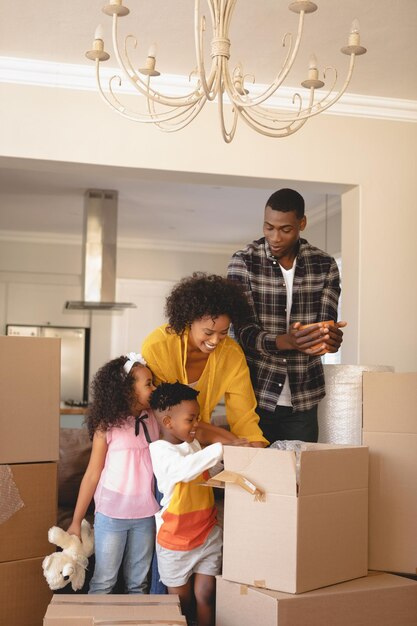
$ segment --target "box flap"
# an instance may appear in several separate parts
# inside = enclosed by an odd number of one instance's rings
[[[353,447],[340,445],[325,446],[318,444],[309,444],[309,449],[300,453],[299,496],[368,488],[368,448],[364,446]]]
[[[265,493],[287,495],[296,495],[297,491],[296,478],[296,459],[294,451],[286,451],[267,448],[267,449],[243,447],[224,446],[224,462],[225,470],[236,472],[240,474],[253,483],[261,490]]]
[[[91,624],[101,623],[112,624],[122,624],[143,625],[164,623],[178,626],[185,626],[186,622],[185,618],[181,615],[176,607],[164,603],[140,602],[134,603],[114,602],[102,602],[101,604],[89,601],[87,596],[85,600],[77,603],[54,603],[49,605],[43,623],[52,626],[60,626],[64,624],[78,626],[81,620],[92,619]]]
[[[363,376],[363,427],[364,431],[380,432],[417,433],[417,372],[405,373],[382,372],[376,373],[366,372]]]
[[[171,605],[175,607],[180,611],[180,607],[179,596],[175,594],[154,594],[150,595],[144,594],[90,594],[86,595],[82,594],[54,594],[51,600],[51,604],[55,604],[66,605],[71,604],[75,605],[80,604],[99,605],[103,604],[124,605],[139,605],[151,603],[153,605],[158,604]]]

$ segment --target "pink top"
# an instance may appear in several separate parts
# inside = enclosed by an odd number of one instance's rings
[[[94,497],[96,511],[113,518],[128,519],[135,519],[153,516],[160,508],[154,496],[154,478],[148,443],[145,436],[143,422],[139,424],[139,433],[135,436],[135,417],[131,416],[122,427],[115,427],[109,430],[106,435],[108,447],[105,463]],[[143,411],[140,416],[148,415],[145,421],[150,438],[153,442],[159,439],[159,429],[156,419],[151,411]]]

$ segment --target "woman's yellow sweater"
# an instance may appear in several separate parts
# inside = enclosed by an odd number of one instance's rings
[[[249,371],[243,351],[233,339],[226,337],[209,356],[203,372],[198,382],[193,388],[199,391],[198,400],[200,407],[200,419],[205,422],[210,423],[211,413],[224,395],[226,411],[226,417],[232,433],[238,437],[247,439],[251,441],[266,441],[258,425],[259,418],[255,411],[256,401],[250,378]],[[167,331],[167,324],[155,329],[144,341],[142,348],[142,353],[154,376],[157,385],[161,382],[174,382],[178,381],[184,384],[189,384],[186,371],[186,362],[188,339],[188,330],[181,336]]]

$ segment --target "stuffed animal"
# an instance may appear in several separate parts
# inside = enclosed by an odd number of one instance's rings
[[[55,526],[49,529],[48,534],[48,541],[63,549],[44,558],[42,565],[44,575],[51,590],[55,590],[63,588],[70,582],[73,590],[76,591],[83,587],[85,579],[85,571],[88,565],[88,558],[94,553],[94,537],[93,530],[87,521],[84,518],[81,525],[81,540],[75,535],[71,535],[62,529]]]

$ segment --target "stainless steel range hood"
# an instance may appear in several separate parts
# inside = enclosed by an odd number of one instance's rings
[[[115,302],[116,280],[117,232],[117,202],[118,196],[117,191],[109,190],[96,190],[92,189],[85,192],[84,209],[83,255],[83,301],[66,301],[65,309],[118,310],[137,307],[134,303]]]

